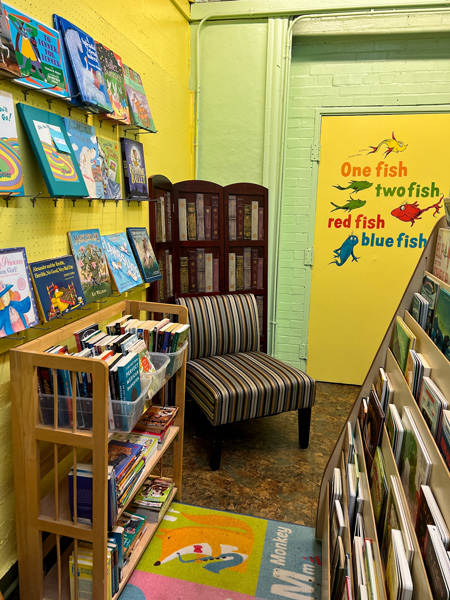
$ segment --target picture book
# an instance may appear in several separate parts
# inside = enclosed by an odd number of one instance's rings
[[[155,126],[140,75],[135,71],[123,64],[125,86],[128,98],[132,121],[137,126],[154,133],[156,132]]]
[[[153,250],[147,230],[145,227],[129,227],[126,231],[137,263],[140,269],[144,281],[148,283],[155,281],[162,278],[155,254]]]
[[[448,197],[446,198],[444,198],[444,204],[445,214],[448,228],[449,226],[450,228],[450,198]]]
[[[112,287],[110,275],[105,255],[103,251],[101,236],[98,229],[91,229],[89,230],[84,230],[68,232],[69,240],[72,252],[80,279],[84,295],[86,299],[86,303],[94,302],[100,299],[111,295],[112,291]]]
[[[3,8],[8,18],[11,37],[14,41],[14,45],[17,62],[19,66],[21,74],[20,78],[16,79],[17,83],[40,90],[64,99],[69,97],[67,86],[65,67],[62,55],[60,35],[58,31],[39,21],[21,12],[7,4],[3,3]]]
[[[379,534],[380,536],[380,527],[382,527],[384,523],[384,515],[388,492],[388,483],[384,463],[383,455],[380,447],[377,446],[371,472],[371,483],[370,490],[372,501],[374,515]]]
[[[6,92],[0,91],[0,118],[1,126],[0,149],[0,195],[8,195],[19,196],[24,194],[24,187],[16,124],[14,108],[14,102],[12,94]]]
[[[39,321],[29,271],[25,248],[17,247],[18,248],[0,249],[0,337],[4,337],[36,325]]]
[[[18,103],[17,108],[43,175],[46,185],[51,196],[58,197],[70,196],[75,197],[87,196],[88,192],[64,126],[62,118],[57,114],[42,110],[26,104]]]
[[[135,505],[151,508],[160,508],[168,498],[174,485],[173,481],[167,479],[163,479],[152,477],[148,477],[137,493],[133,501]]]
[[[12,41],[11,33],[7,16],[0,0],[0,73],[2,76],[15,78],[20,76],[21,74],[14,48]]]
[[[78,87],[69,57],[67,53],[66,46],[64,42],[63,32],[60,23],[60,17],[53,13],[53,20],[55,29],[59,32],[61,41],[61,51],[66,74],[66,80],[69,97],[68,100],[74,106],[82,107],[83,103],[80,96]]]
[[[445,548],[448,549],[450,540],[450,534],[436,500],[430,487],[426,485],[422,485],[421,487],[416,527],[416,531],[418,544],[423,557],[424,555],[424,549],[427,530],[427,525],[433,525],[437,527]]]
[[[148,198],[148,193],[147,181],[143,148],[142,143],[126,138],[121,138],[122,157],[124,177],[125,190],[127,198]]]
[[[62,17],[57,16],[62,33],[63,39],[76,81],[81,99],[84,104],[100,112],[112,113],[112,108],[96,48],[93,38],[79,28]]]
[[[90,125],[66,117],[62,117],[70,143],[75,155],[84,181],[88,191],[88,197],[93,198],[104,198],[103,185],[98,145],[94,127]]]
[[[118,142],[113,140],[109,140],[104,138],[97,138],[103,188],[103,197],[109,199],[121,198],[120,171],[121,158],[120,155],[120,148]]]
[[[429,273],[425,272],[423,279],[420,293],[429,303],[428,307],[428,311],[425,329],[426,333],[430,335],[432,327],[435,308],[440,287],[435,277]]]
[[[380,442],[385,416],[380,403],[375,392],[371,389],[368,402],[368,411],[364,423],[362,433],[364,452],[367,468],[367,472],[371,474],[372,465],[375,457],[376,449]]]
[[[72,255],[63,256],[30,263],[30,269],[36,292],[36,296],[44,320],[48,321],[76,309],[85,304],[85,299],[79,276],[76,268],[74,259]]]
[[[438,234],[436,242],[436,247],[433,268],[433,274],[446,283],[450,283],[450,229],[440,228]]]
[[[138,354],[131,352],[118,363],[117,366],[120,400],[128,402],[133,402],[137,400],[141,392],[140,378],[139,359]]]
[[[432,593],[432,597],[436,600],[442,600],[449,597],[450,583],[450,562],[449,557],[446,552],[437,528],[432,525],[427,525],[427,532],[425,540],[425,544],[424,561],[428,576],[428,579]]]
[[[432,380],[430,377],[424,377],[418,403],[423,417],[429,428],[434,438],[436,439],[439,431],[441,421],[442,411],[448,408],[448,404],[447,401],[440,390]]]
[[[174,419],[178,411],[178,407],[174,407],[157,405],[151,405],[147,411],[142,415],[136,425],[137,429],[148,431],[163,431]]]
[[[129,124],[131,123],[124,78],[122,59],[116,53],[97,41],[95,43],[99,60],[101,66],[113,112],[107,115],[110,118],[119,121],[123,124]]]
[[[142,445],[129,442],[124,442],[117,440],[111,440],[108,445],[108,465],[113,467],[115,472],[116,480],[120,480],[121,476],[125,474],[127,466],[136,459],[143,449]]]
[[[102,236],[102,245],[105,253],[112,277],[119,293],[121,293],[143,283],[125,232],[106,235]]]
[[[438,299],[436,305],[432,329],[430,337],[446,358],[450,359],[450,293],[442,287],[439,292]]]
[[[437,440],[437,444],[447,468],[450,470],[450,410],[444,410],[442,415],[442,419],[441,428]]]
[[[414,348],[415,342],[415,337],[414,335],[407,326],[401,317],[397,316],[394,326],[392,338],[390,346],[393,354],[396,359],[399,366],[404,375],[406,374],[407,363],[409,350]]]

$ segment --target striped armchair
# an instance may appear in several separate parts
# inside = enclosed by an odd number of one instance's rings
[[[200,407],[213,427],[210,463],[212,471],[219,469],[222,443],[222,427],[227,424],[257,417],[267,416],[298,409],[299,443],[301,448],[308,448],[311,413],[315,398],[315,381],[300,370],[259,351],[259,323],[256,300],[253,294],[232,295],[180,298],[176,301],[188,308],[190,326],[187,369],[186,392]]]

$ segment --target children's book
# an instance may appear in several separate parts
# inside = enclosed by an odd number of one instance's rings
[[[438,234],[436,242],[436,247],[433,268],[433,274],[446,283],[450,283],[450,229],[440,228]]]
[[[111,440],[108,445],[108,465],[114,468],[116,480],[120,480],[121,476],[125,474],[127,468],[138,456],[143,450],[143,446],[139,444],[135,444],[130,442],[125,442],[117,440]]]
[[[3,8],[8,18],[11,37],[14,41],[15,54],[22,75],[15,82],[64,99],[69,97],[67,85],[65,68],[61,48],[61,39],[58,31],[39,21],[21,12],[7,4],[3,3]]]
[[[56,197],[62,197],[66,196],[77,197],[87,196],[88,192],[64,126],[63,119],[59,115],[24,104],[18,103],[17,108],[41,170],[50,195]]]
[[[406,374],[407,363],[408,359],[409,350],[414,348],[415,342],[415,336],[407,326],[401,317],[397,316],[395,321],[391,343],[391,350],[398,363],[400,368],[404,375]]]
[[[100,299],[111,295],[112,291],[112,287],[110,275],[105,255],[103,251],[101,236],[98,229],[91,229],[89,230],[84,230],[68,232],[69,240],[72,252],[78,272],[83,290],[86,299],[86,303],[94,302]]]
[[[130,227],[126,230],[135,257],[143,278],[145,282],[149,283],[162,278],[155,254],[153,250],[147,230],[145,227]]]
[[[30,269],[36,292],[36,296],[44,320],[48,321],[78,308],[86,303],[83,291],[76,267],[74,259],[72,255],[63,256],[35,262],[30,264]]]
[[[143,283],[125,232],[106,235],[102,236],[102,244],[108,263],[112,277],[119,293],[121,293]]]
[[[450,293],[441,287],[438,297],[435,310],[433,324],[431,334],[431,338],[438,348],[439,348],[446,358],[450,359]]]
[[[55,29],[59,32],[61,41],[61,51],[66,73],[66,80],[69,96],[68,100],[72,105],[80,107],[84,106],[80,96],[79,90],[68,54],[65,46],[63,34],[60,23],[60,17],[53,13],[53,20]]]
[[[426,323],[425,330],[428,335],[430,335],[432,327],[435,308],[440,287],[437,278],[425,271],[423,279],[420,293],[429,303]]]
[[[424,377],[418,402],[422,415],[430,430],[432,435],[436,439],[439,432],[441,421],[442,411],[448,409],[448,404],[446,399],[436,384],[428,377]]]
[[[21,74],[11,37],[11,33],[7,16],[0,0],[0,75],[13,78],[20,77]]]
[[[25,248],[17,247],[18,248],[0,249],[0,337],[4,337],[36,325],[39,321],[31,283]]]
[[[57,16],[68,56],[71,64],[82,102],[93,109],[107,113],[112,112],[112,108],[102,70],[93,38],[76,26],[62,17]]]
[[[63,117],[64,124],[73,150],[75,154],[78,164],[90,198],[104,198],[100,159],[97,141],[94,127],[90,125],[65,117]]]
[[[437,440],[437,444],[447,468],[450,470],[450,410],[444,410],[442,415],[442,419],[441,428]]]
[[[95,43],[99,60],[103,73],[107,88],[110,101],[113,109],[112,113],[108,114],[109,118],[119,121],[123,124],[129,124],[131,123],[124,78],[122,59],[116,53],[97,41]]]
[[[13,95],[6,92],[0,91],[0,120],[1,124],[0,151],[0,195],[8,195],[19,196],[24,194],[24,189],[21,162],[19,151],[14,106]]]
[[[154,133],[156,132],[155,126],[140,75],[135,71],[123,64],[123,66],[125,85],[133,123],[139,127]]]
[[[121,173],[120,164],[121,164],[120,149],[118,142],[113,140],[109,140],[104,138],[97,138],[100,161],[104,198],[111,199],[121,198],[120,171]]]
[[[143,148],[142,143],[126,138],[121,138],[122,156],[125,190],[127,198],[148,198],[148,193],[147,181]]]
[[[138,354],[131,352],[122,359],[117,365],[120,400],[130,402],[136,401],[141,392],[140,378],[139,359]]]
[[[367,472],[371,473],[373,463],[377,446],[379,445],[381,438],[385,416],[384,412],[374,390],[371,390],[368,402],[368,411],[364,423],[362,431],[363,445],[367,468]]]

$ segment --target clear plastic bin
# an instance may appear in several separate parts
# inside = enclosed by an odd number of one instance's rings
[[[176,352],[163,354],[169,358],[169,363],[167,367],[166,374],[166,379],[171,377],[181,367],[185,351],[187,347],[188,342],[186,341],[181,348]]]
[[[148,397],[151,398],[161,389],[164,384],[166,376],[166,370],[170,360],[169,355],[161,353],[149,353],[150,359],[156,370],[155,372],[147,374],[141,376],[141,385],[143,380],[148,381],[150,384],[148,392]]]

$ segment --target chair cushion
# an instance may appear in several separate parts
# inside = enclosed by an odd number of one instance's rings
[[[261,352],[248,352],[204,358],[188,361],[186,391],[200,406],[211,423],[215,426],[262,416],[266,416],[303,408],[312,407],[315,399],[315,381],[300,370]]]
[[[188,352],[188,360],[224,354],[231,354],[241,352],[255,351],[259,349],[259,321],[256,300],[253,294],[205,296],[182,298],[177,299],[177,303],[184,305],[188,308],[188,315],[190,326]]]

